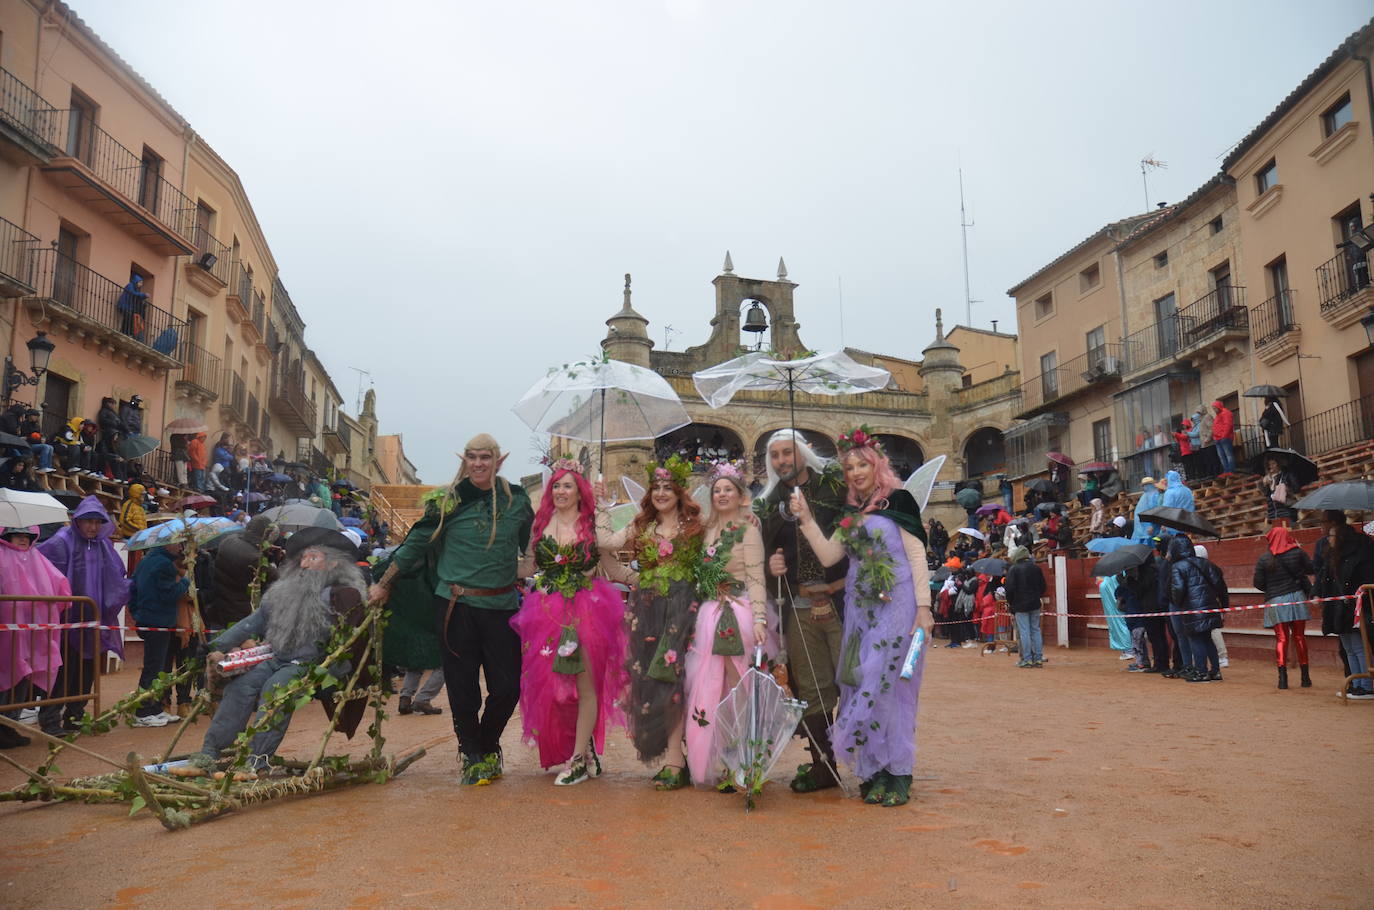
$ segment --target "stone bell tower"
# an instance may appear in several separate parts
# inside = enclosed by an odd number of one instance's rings
[[[731,257],[727,250],[722,272],[713,281],[716,291],[715,313],[710,323],[713,331],[704,346],[691,349],[691,353],[704,357],[706,363],[719,363],[739,355],[743,303],[747,300],[759,301],[766,312],[770,336],[769,347],[789,357],[796,357],[806,350],[798,335],[799,326],[795,319],[793,297],[797,284],[789,280],[784,259],[779,259],[776,281],[740,277],[735,274]]]
[[[631,274],[625,273],[622,308],[605,321],[609,331],[600,344],[607,357],[646,368],[650,367],[650,353],[654,345],[647,332],[648,320],[633,309],[631,301]],[[652,440],[607,443],[605,450],[604,478],[611,493],[623,497],[623,488],[618,480],[623,475],[643,483],[645,466],[653,460]],[[596,460],[600,447],[592,443],[593,473],[597,470]]]

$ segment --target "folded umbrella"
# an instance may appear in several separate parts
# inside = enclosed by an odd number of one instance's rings
[[[1206,518],[1193,511],[1169,507],[1157,507],[1140,513],[1139,518],[1149,523],[1157,524],[1187,533],[1213,537],[1219,539],[1223,536]]]
[[[713,756],[724,766],[727,778],[745,795],[746,811],[752,810],[770,771],[782,756],[807,706],[806,702],[791,698],[770,675],[757,666],[749,666],[737,684],[720,703],[717,710],[712,747]]]
[[[1277,460],[1293,477],[1299,488],[1309,485],[1317,479],[1319,472],[1318,467],[1312,460],[1292,449],[1274,447],[1265,449],[1251,459],[1251,468],[1255,474],[1266,474],[1266,461],[1272,458]]]
[[[65,523],[69,520],[68,510],[60,501],[47,493],[21,491],[0,487],[0,527],[26,527],[34,525]]]
[[[1296,509],[1319,510],[1335,510],[1374,511],[1374,481],[1349,481],[1329,484],[1321,487],[1299,500],[1295,505]]]
[[[1151,547],[1138,544],[1131,544],[1107,554],[1100,558],[1093,567],[1092,574],[1101,577],[1108,577],[1116,575],[1128,569],[1142,565],[1148,560],[1153,551]]]

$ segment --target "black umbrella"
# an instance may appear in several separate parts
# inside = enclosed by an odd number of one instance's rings
[[[1304,497],[1295,504],[1296,509],[1374,511],[1374,482],[1366,481],[1349,481],[1329,484],[1321,487]]]
[[[1036,478],[1024,484],[1026,489],[1042,493],[1057,493],[1057,488],[1052,482],[1045,478]]]
[[[940,566],[931,576],[931,582],[936,583],[943,584],[944,581],[949,578],[951,571],[948,567]]]
[[[1193,511],[1169,507],[1158,507],[1140,513],[1139,518],[1144,520],[1187,533],[1212,537],[1220,539],[1222,535],[1206,518]]]
[[[978,560],[973,563],[971,567],[974,572],[991,576],[998,576],[1005,575],[1010,564],[1005,559],[994,557],[987,557]]]
[[[1127,545],[1101,557],[1093,567],[1092,574],[1096,576],[1105,577],[1114,576],[1131,568],[1143,565],[1154,551],[1151,547],[1143,545]]]
[[[18,448],[27,449],[30,447],[29,442],[25,439],[21,437],[6,433],[0,431],[0,447]]]
[[[1243,397],[1262,398],[1266,398],[1273,397],[1278,398],[1287,397],[1287,391],[1279,387],[1269,384],[1253,386],[1245,392]]]
[[[1276,459],[1292,476],[1299,488],[1309,485],[1317,479],[1319,471],[1317,465],[1305,456],[1291,449],[1285,448],[1267,448],[1250,460],[1253,473],[1264,474],[1266,461],[1271,458]]]

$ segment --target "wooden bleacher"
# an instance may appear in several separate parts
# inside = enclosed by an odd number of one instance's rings
[[[403,540],[412,525],[422,517],[424,510],[421,498],[436,487],[429,485],[401,485],[373,484],[370,490],[371,503],[382,519],[390,525],[390,543],[398,543]]]

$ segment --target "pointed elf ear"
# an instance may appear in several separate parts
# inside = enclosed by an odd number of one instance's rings
[[[510,453],[508,452],[502,454],[496,461],[495,470],[499,472]]]

